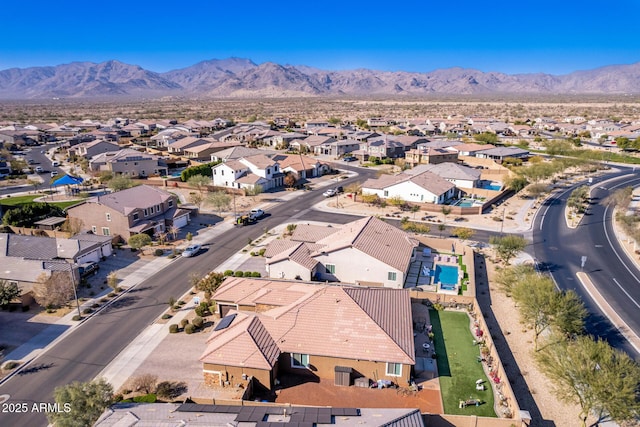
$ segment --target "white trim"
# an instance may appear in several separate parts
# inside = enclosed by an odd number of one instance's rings
[[[296,353],[292,352],[291,354],[290,352],[291,360],[291,366],[292,368],[301,369],[308,369],[308,367],[310,359],[310,355],[305,353]],[[301,362],[303,361],[303,357],[301,356],[306,356],[307,360],[307,364],[298,365],[294,364],[294,354],[296,354],[300,355]]]
[[[401,377],[402,375],[403,366],[402,363],[386,362],[386,367],[385,372],[387,376],[397,377]],[[399,374],[391,373],[389,371],[389,366],[390,364],[397,365],[399,365],[400,369],[400,373]]]

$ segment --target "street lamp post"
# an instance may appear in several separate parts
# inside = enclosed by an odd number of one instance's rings
[[[73,289],[78,315],[81,319],[81,315],[79,303],[76,286],[75,280],[75,276],[73,270],[73,265],[69,264],[70,269],[69,270],[71,278],[71,284]]]

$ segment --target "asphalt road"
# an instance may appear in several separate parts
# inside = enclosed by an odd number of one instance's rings
[[[34,168],[38,166],[43,168],[44,172],[37,174],[44,180],[41,184],[37,186],[37,190],[45,190],[50,188],[50,182],[51,178],[50,173],[54,170],[58,172],[58,177],[63,176],[65,171],[58,167],[53,167],[51,162],[42,151],[46,151],[55,146],[55,144],[47,144],[47,145],[28,147],[29,151],[25,151],[22,155],[26,161],[33,158],[34,164],[28,165]],[[24,191],[33,191],[35,187],[31,186],[25,187],[0,187],[0,195],[6,195]]]
[[[587,320],[587,332],[605,339],[612,345],[623,350],[636,359],[640,354],[613,326],[577,280],[576,273],[582,271],[588,274],[594,284],[614,309],[636,333],[640,333],[640,320],[637,315],[640,298],[640,290],[637,270],[615,238],[612,227],[612,207],[605,198],[616,189],[629,185],[636,186],[640,184],[640,177],[630,169],[598,179],[593,183],[607,181],[592,191],[592,201],[585,216],[578,227],[572,230],[568,227],[564,218],[566,201],[574,186],[549,199],[535,220],[532,247],[534,255],[541,267],[551,273],[559,288],[566,290],[572,289],[582,298],[590,314]],[[580,267],[583,255],[587,257],[584,268]]]
[[[268,215],[255,224],[243,227],[237,227],[222,234],[206,244],[207,250],[192,258],[176,258],[170,266],[145,280],[107,309],[92,317],[74,329],[61,341],[40,356],[27,367],[43,367],[21,375],[16,375],[0,386],[0,395],[6,394],[10,395],[9,403],[28,403],[29,408],[34,403],[53,402],[53,392],[56,386],[68,384],[74,381],[89,381],[97,375],[140,333],[164,311],[170,298],[178,298],[189,289],[189,274],[193,272],[204,274],[212,270],[241,249],[249,239],[256,239],[268,228],[291,221],[293,217],[300,220],[322,217],[335,222],[347,222],[355,218],[328,213],[314,213],[308,208],[323,198],[321,190],[312,190],[289,202],[276,204],[268,211]],[[46,415],[38,412],[16,413],[0,413],[0,426],[32,426],[47,425]],[[365,178],[374,171],[365,171],[365,175],[339,181],[343,186]]]

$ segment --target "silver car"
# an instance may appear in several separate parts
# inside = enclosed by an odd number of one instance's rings
[[[182,253],[183,258],[184,257],[190,257],[194,256],[200,251],[201,247],[201,245],[197,244],[192,244],[194,245],[189,245]]]

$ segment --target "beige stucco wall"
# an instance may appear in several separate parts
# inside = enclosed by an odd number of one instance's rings
[[[92,226],[96,226],[96,230],[95,234],[100,235],[104,235],[102,228],[108,226],[111,236],[118,235],[126,239],[130,236],[129,231],[129,225],[128,218],[124,216],[115,210],[105,206],[94,203],[85,203],[76,207],[69,208],[67,211],[68,218],[75,218],[82,221],[82,230],[91,230]],[[106,213],[111,213],[111,221],[106,221]]]
[[[404,272],[387,265],[377,259],[372,257],[365,253],[353,248],[345,248],[340,250],[315,257],[322,265],[318,267],[318,275],[321,280],[338,280],[345,283],[372,282],[376,282],[383,283],[385,287],[401,289],[404,283]],[[326,273],[325,266],[332,263],[336,266],[334,275]],[[396,272],[396,280],[392,281],[388,280],[388,272]]]
[[[224,381],[229,381],[231,387],[238,383],[247,383],[242,378],[243,373],[248,377],[252,376],[262,384],[266,388],[271,389],[271,371],[253,368],[229,366],[223,365],[204,363],[203,366],[203,373],[206,385],[210,387],[220,387],[221,380],[224,387]]]
[[[311,276],[312,274],[310,270],[293,261],[285,260],[275,263],[266,265],[269,278],[294,280],[296,276],[300,276],[301,280],[308,281],[312,280]]]

